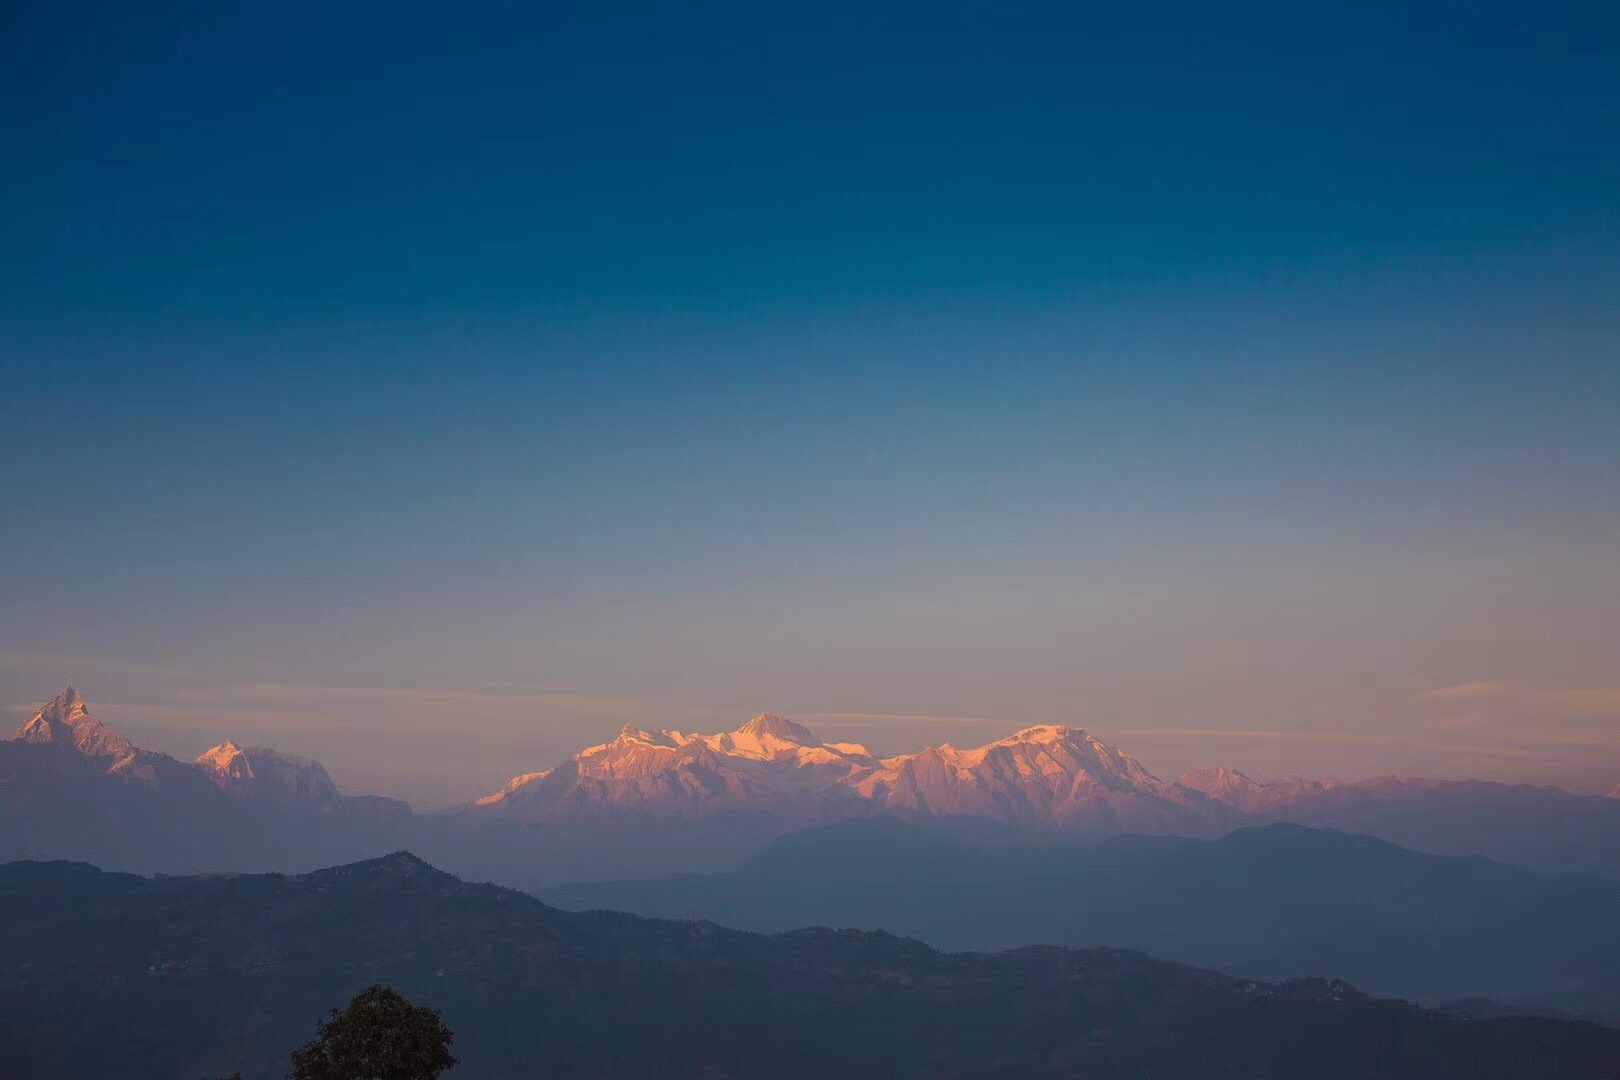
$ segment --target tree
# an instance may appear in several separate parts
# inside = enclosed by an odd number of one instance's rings
[[[316,1038],[291,1054],[294,1069],[287,1080],[434,1080],[458,1061],[450,1052],[454,1033],[444,1025],[437,1010],[413,1004],[387,986],[374,985],[356,995],[342,1010],[332,1009],[328,1018],[319,1023]]]

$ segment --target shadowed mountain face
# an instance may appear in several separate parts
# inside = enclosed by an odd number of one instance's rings
[[[948,949],[999,949],[1039,943],[1136,947],[1158,956],[1251,977],[1284,978],[1327,972],[1375,993],[1432,1002],[1483,996],[1529,1008],[1567,1011],[1620,1023],[1620,882],[1573,876],[1542,876],[1482,859],[1420,855],[1372,838],[1287,825],[1243,830],[1214,842],[1172,838],[1122,837],[1099,844],[971,846],[889,818],[804,832],[779,841],[729,874],[566,886],[548,891],[546,898],[567,908],[611,908],[656,916],[711,919],[738,928],[771,931],[812,924],[888,929]]]
[[[1032,949],[997,955],[942,954],[887,934],[806,930],[770,937],[620,915],[562,913],[521,894],[462,882],[403,854],[305,875],[143,879],[70,863],[0,866],[0,1044],[6,1047],[5,1075],[34,1078],[202,1076],[241,1069],[250,1079],[284,1075],[286,1052],[306,1039],[324,1010],[371,982],[388,982],[412,999],[439,1008],[457,1035],[458,1077],[564,1076],[577,1077],[1175,1077],[1599,1078],[1620,1069],[1620,1033],[1596,1026],[1532,1019],[1471,1021],[1368,998],[1341,981],[1247,982],[1114,950]]]

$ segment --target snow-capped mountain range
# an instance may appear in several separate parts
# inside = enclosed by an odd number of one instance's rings
[[[222,742],[189,763],[139,746],[90,715],[82,697],[69,687],[30,717],[0,749],[0,805],[24,836],[23,816],[88,780],[108,799],[144,794],[145,806],[169,805],[183,816],[209,815],[207,800],[223,796],[269,823],[287,810],[423,830],[435,822],[453,827],[456,845],[530,833],[560,842],[571,836],[588,848],[599,824],[633,836],[654,820],[681,825],[695,840],[717,835],[705,819],[749,820],[755,839],[844,818],[890,813],[917,821],[990,824],[999,830],[1101,836],[1124,831],[1214,837],[1242,825],[1286,821],[1369,833],[1425,851],[1485,853],[1526,865],[1620,872],[1620,801],[1525,785],[1387,777],[1349,782],[1292,778],[1263,782],[1226,767],[1195,768],[1174,781],[1161,780],[1134,757],[1077,728],[1043,723],[971,750],[945,744],[883,759],[856,743],[825,743],[799,723],[765,712],[732,731],[709,735],[626,725],[613,740],[584,749],[551,768],[519,774],[498,791],[439,817],[419,817],[397,800],[342,794],[319,762],[274,750]],[[491,866],[509,865],[509,856],[496,853]],[[527,822],[548,826],[539,830],[510,829]]]
[[[13,733],[12,741],[59,748],[62,753],[71,752],[94,770],[156,788],[204,779],[215,788],[232,795],[327,811],[345,802],[343,797],[320,762],[265,748],[242,749],[228,741],[206,751],[193,762],[183,762],[164,753],[141,748],[90,714],[81,695],[70,686],[42,707]]]
[[[625,726],[614,740],[585,749],[551,769],[517,775],[502,789],[463,809],[469,815],[555,823],[623,814],[686,819],[736,811],[777,814],[799,824],[883,812],[915,819],[981,820],[1021,830],[1099,833],[1134,832],[1213,836],[1245,824],[1291,821],[1369,832],[1435,851],[1470,851],[1478,845],[1481,814],[1508,815],[1496,843],[1506,853],[1533,863],[1538,855],[1514,839],[1523,823],[1563,815],[1581,823],[1581,828],[1557,830],[1565,843],[1586,851],[1585,829],[1607,830],[1607,809],[1553,787],[1383,776],[1350,782],[1292,777],[1263,782],[1232,768],[1194,768],[1173,781],[1161,780],[1128,753],[1105,744],[1084,730],[1053,724],[1031,726],[987,745],[962,750],[948,744],[883,759],[857,743],[824,743],[802,725],[766,712],[734,731],[711,735]],[[1580,851],[1551,860],[1556,865],[1582,865]]]
[[[472,811],[541,821],[616,810],[691,817],[726,810],[766,808],[812,818],[885,811],[913,816],[986,818],[1016,825],[1041,827],[1083,825],[1151,831],[1215,828],[1228,817],[1212,799],[1158,779],[1130,755],[1105,745],[1083,730],[1057,725],[1036,725],[984,746],[962,750],[948,744],[890,758],[880,758],[858,743],[824,743],[802,725],[766,712],[733,731],[717,734],[641,730],[627,724],[613,741],[588,748],[554,768],[516,776],[502,790],[477,801]]]

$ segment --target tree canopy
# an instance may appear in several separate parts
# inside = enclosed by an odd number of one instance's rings
[[[328,1018],[319,1023],[316,1038],[291,1054],[294,1069],[287,1080],[434,1080],[458,1062],[450,1052],[454,1033],[444,1025],[437,1010],[413,1004],[388,986],[374,984],[356,995],[342,1010],[332,1009]]]

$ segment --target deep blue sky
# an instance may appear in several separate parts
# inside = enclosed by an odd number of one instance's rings
[[[351,784],[441,798],[550,759],[620,721],[725,724],[768,706],[889,751],[1046,720],[1090,725],[1161,768],[1219,758],[1258,769],[1507,773],[1595,786],[1620,763],[1620,10],[1460,5],[803,6],[173,5],[22,4],[0,13],[0,611],[0,689],[6,703],[33,703],[73,677],[108,720],[187,755],[229,735],[321,755]],[[1430,697],[1464,683],[1502,689]]]

